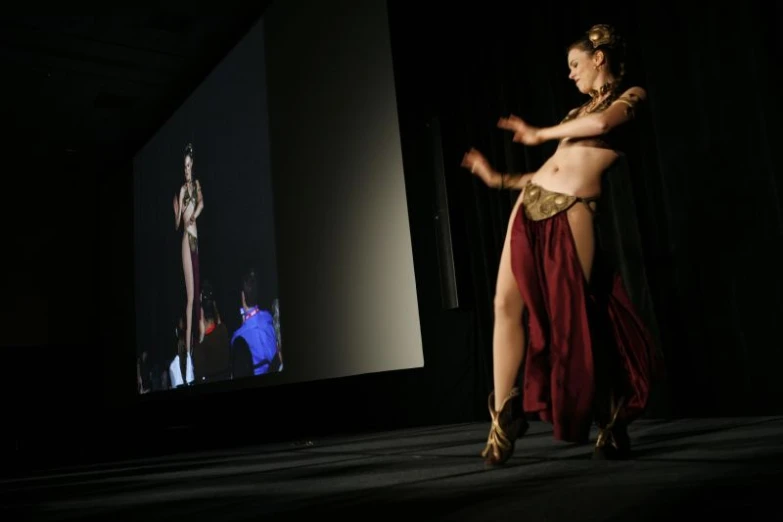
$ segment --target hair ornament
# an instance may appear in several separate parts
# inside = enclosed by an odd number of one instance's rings
[[[587,33],[588,38],[592,44],[594,49],[598,48],[599,46],[606,45],[612,46],[616,42],[615,32],[612,26],[605,24],[596,24]]]

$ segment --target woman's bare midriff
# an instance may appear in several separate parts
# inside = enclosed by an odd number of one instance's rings
[[[601,185],[601,176],[612,164],[617,158],[617,153],[609,149],[596,147],[581,143],[571,143],[564,141],[559,146],[557,150],[539,170],[532,175],[531,181],[547,190],[582,197],[591,197],[600,195]]]

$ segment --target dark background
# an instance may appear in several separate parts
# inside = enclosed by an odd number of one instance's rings
[[[18,464],[33,465],[57,454],[65,458],[158,451],[380,427],[487,419],[486,397],[491,385],[491,309],[496,267],[514,194],[490,192],[456,166],[467,145],[479,146],[501,169],[534,170],[552,150],[514,147],[494,126],[499,115],[512,111],[535,124],[552,124],[581,100],[568,80],[564,48],[594,23],[615,23],[630,39],[638,77],[649,93],[650,127],[642,147],[652,151],[642,169],[628,175],[636,214],[624,218],[639,225],[647,280],[668,372],[650,414],[666,417],[774,414],[783,411],[779,322],[782,315],[783,218],[780,196],[781,172],[773,154],[779,143],[780,104],[774,79],[781,53],[779,5],[743,2],[727,10],[674,10],[635,4],[521,5],[511,12],[471,9],[428,12],[393,4],[391,24],[425,355],[425,369],[193,397],[184,393],[142,409],[134,403],[132,204],[131,157],[261,14],[262,7],[247,7],[238,17],[201,19],[176,12],[144,17],[3,18],[0,42],[8,80],[3,82],[2,115],[12,132],[4,142],[4,241],[2,354],[4,407],[3,454]],[[455,311],[441,308],[433,211],[435,198],[427,123],[440,120],[463,308]],[[243,410],[263,400],[269,422],[255,430]],[[202,420],[217,415],[224,421],[219,431]]]

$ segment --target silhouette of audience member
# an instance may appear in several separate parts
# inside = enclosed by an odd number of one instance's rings
[[[269,312],[259,308],[257,298],[257,285],[255,272],[252,270],[243,277],[242,304],[241,312],[244,323],[234,332],[231,340],[233,377],[235,378],[266,374],[272,371],[277,352],[276,334],[272,316]]]
[[[200,320],[203,330],[200,342],[194,351],[193,360],[196,383],[201,383],[229,379],[231,375],[230,343],[228,330],[221,320],[210,282],[205,280],[202,286]]]

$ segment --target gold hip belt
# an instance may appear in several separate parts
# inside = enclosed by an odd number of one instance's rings
[[[189,244],[190,249],[193,253],[197,250],[198,246],[198,241],[197,236],[194,236],[191,232],[187,231],[186,230],[187,237]]]
[[[533,221],[538,221],[546,219],[556,215],[568,209],[577,202],[584,202],[592,212],[594,206],[594,202],[598,197],[585,198],[551,191],[537,185],[529,181],[524,189],[523,200],[523,207],[527,218]]]

